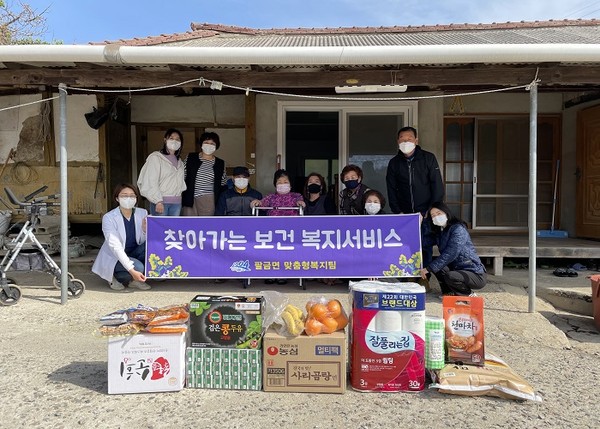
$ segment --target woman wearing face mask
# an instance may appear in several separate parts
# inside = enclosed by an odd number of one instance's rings
[[[365,192],[370,189],[362,183],[363,175],[362,169],[356,165],[351,164],[344,167],[341,174],[342,183],[345,185],[345,189],[340,192],[340,200],[339,215],[361,215],[364,211],[364,207],[362,204],[362,199]]]
[[[383,210],[385,207],[386,201],[383,195],[378,191],[373,189],[364,193],[363,200],[364,214],[369,215],[383,214]]]
[[[451,295],[474,296],[473,289],[480,289],[485,286],[487,277],[486,271],[477,254],[464,221],[454,216],[447,205],[442,202],[438,202],[433,204],[429,212],[433,225],[432,229],[435,235],[440,255],[425,268],[421,272],[421,277],[425,278],[428,272],[433,273],[439,281],[441,289],[443,295]]]
[[[184,179],[184,165],[180,158],[183,142],[183,135],[177,129],[169,129],[165,132],[163,148],[150,154],[140,172],[137,183],[141,194],[150,201],[150,211],[151,215],[168,216],[180,216],[182,201],[181,194],[187,188]]]
[[[306,205],[301,194],[297,193],[291,192],[291,184],[288,173],[284,169],[275,171],[273,183],[276,188],[276,193],[266,195],[262,200],[255,200],[251,202],[251,207],[274,207],[276,208],[267,211],[267,216],[296,216],[299,214],[298,210],[290,209],[281,209],[277,207],[305,207]],[[288,282],[284,279],[266,279],[264,283],[269,284],[277,283],[282,285]]]
[[[328,195],[324,178],[318,173],[314,172],[309,174],[305,183],[303,195],[306,206],[305,215],[329,215],[336,214],[335,204]]]
[[[150,286],[145,283],[146,279],[144,271],[146,232],[146,217],[148,213],[145,209],[135,207],[138,199],[138,191],[135,186],[128,184],[118,184],[114,190],[113,198],[118,202],[119,206],[105,214],[102,219],[102,228],[105,240],[92,267],[93,272],[108,281],[110,288],[117,291],[126,291],[126,287],[133,287],[143,290],[149,290]]]
[[[225,170],[225,162],[213,154],[220,148],[220,139],[217,133],[211,132],[205,132],[200,136],[197,145],[201,151],[189,153],[185,161],[185,181],[187,188],[182,196],[183,202],[183,215],[188,216],[213,216],[215,213],[215,208],[221,193],[226,189],[227,181],[227,176]]]

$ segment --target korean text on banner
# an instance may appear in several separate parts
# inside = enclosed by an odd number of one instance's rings
[[[209,278],[290,278],[313,277],[317,278],[368,277],[418,277],[422,266],[419,214],[402,215],[354,216],[259,217],[148,217],[146,276],[151,277]]]

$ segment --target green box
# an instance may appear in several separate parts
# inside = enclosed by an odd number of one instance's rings
[[[190,388],[224,389],[233,390],[262,390],[262,350],[258,349],[208,348],[202,348],[188,347],[186,351],[186,386]]]

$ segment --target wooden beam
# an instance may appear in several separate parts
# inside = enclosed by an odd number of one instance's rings
[[[58,70],[43,68],[19,70],[4,69],[0,71],[0,86],[50,85],[55,86],[62,82],[70,86],[96,88],[140,88],[167,85],[201,77],[237,86],[255,88],[332,88],[338,85],[346,85],[347,79],[355,79],[360,84],[386,84],[391,82],[393,72],[395,81],[403,84],[433,88],[472,86],[502,87],[529,84],[536,74],[536,66],[487,66],[483,65],[469,67],[407,67],[399,69],[385,68],[367,70],[361,69],[332,70],[310,69],[277,71],[247,70],[240,71],[230,70],[176,71],[132,70],[113,68],[84,69],[72,68]],[[578,86],[600,85],[600,66],[564,66],[554,65],[547,67],[541,67],[538,75],[541,87],[564,86]],[[198,89],[198,84],[193,82],[184,86]],[[182,87],[174,89],[180,91]]]
[[[256,93],[249,93],[245,98],[245,159],[246,165],[253,173],[250,177],[250,183],[252,187],[256,187],[256,110]]]

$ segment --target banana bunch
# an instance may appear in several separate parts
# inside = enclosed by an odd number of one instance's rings
[[[299,308],[290,304],[288,304],[281,315],[281,317],[285,323],[287,329],[290,334],[295,336],[301,334],[304,328],[304,322],[303,320],[304,316],[302,310]]]

